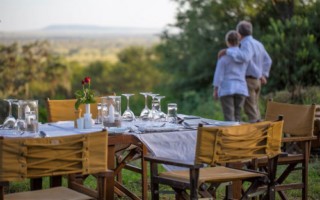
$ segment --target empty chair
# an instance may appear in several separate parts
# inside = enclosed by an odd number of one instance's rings
[[[66,121],[71,121],[75,119],[75,105],[76,99],[53,100],[52,100],[48,98],[47,101],[47,119],[49,122]],[[96,103],[90,104],[90,110],[92,114],[93,119],[97,118],[98,113],[97,108],[97,102],[101,102],[101,98],[96,98]],[[83,104],[79,106],[83,114],[85,111],[85,105]]]
[[[151,156],[146,156],[145,159],[150,162],[151,174],[151,191],[152,199],[159,199],[159,184],[170,185],[176,193],[176,199],[197,199],[200,197],[214,197],[215,190],[220,184],[235,181],[247,181],[251,184],[243,194],[242,199],[247,199],[257,190],[259,186],[266,184],[268,188],[265,193],[267,199],[274,199],[274,184],[273,180],[276,170],[276,160],[280,151],[283,121],[271,122],[266,121],[253,124],[249,124],[227,127],[204,127],[199,124],[197,135],[196,154],[194,163],[186,163],[175,160],[170,160],[170,158],[159,158]],[[266,173],[225,167],[226,163],[242,162],[246,162],[252,159],[266,156],[269,158],[269,167],[273,169]],[[158,164],[163,164],[172,165],[189,168],[189,169],[178,171],[171,171],[158,173]]]
[[[283,103],[275,102],[270,99],[267,103],[265,118],[267,120],[275,120],[279,114],[283,116],[284,124],[283,131],[285,136],[282,140],[283,146],[283,151],[282,156],[279,157],[278,164],[286,167],[283,172],[276,180],[277,184],[276,189],[282,199],[287,199],[285,192],[287,190],[300,189],[302,193],[302,199],[308,199],[308,166],[310,154],[311,141],[317,138],[313,135],[314,129],[314,122],[316,105],[302,105]],[[285,181],[291,173],[298,170],[300,170],[301,181],[297,183],[292,183],[286,184]],[[262,159],[257,161],[257,166],[261,168],[266,166],[266,161]]]
[[[76,200],[81,199],[113,199],[113,186],[107,188],[107,184],[113,184],[113,180],[112,172],[107,169],[107,155],[108,135],[106,131],[57,137],[43,138],[0,138],[1,165],[0,169],[0,177],[1,199],[11,200],[30,199],[52,199],[56,200],[61,199],[72,199]],[[91,189],[85,186],[75,179],[69,179],[69,183],[68,187],[57,187],[46,189],[6,194],[4,194],[4,186],[13,181],[21,181],[30,178],[36,178],[48,176],[65,175],[88,175],[93,174],[97,179],[97,189]]]

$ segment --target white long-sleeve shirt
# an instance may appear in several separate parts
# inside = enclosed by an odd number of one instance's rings
[[[247,36],[242,39],[240,43],[241,45],[240,49],[227,49],[226,54],[230,56],[237,62],[247,62],[248,64],[247,73],[246,71],[246,76],[252,76],[259,79],[263,76],[265,77],[269,77],[269,72],[271,67],[272,61],[269,55],[265,49],[262,43],[258,41],[251,36]]]
[[[229,95],[239,94],[241,95],[248,96],[248,91],[245,76],[248,64],[248,63],[244,62],[240,63],[241,62],[235,62],[230,56],[226,55],[220,58],[217,63],[214,75],[213,84],[213,86],[218,87],[218,95],[219,97]],[[236,51],[240,49],[237,47],[231,47],[227,50]]]

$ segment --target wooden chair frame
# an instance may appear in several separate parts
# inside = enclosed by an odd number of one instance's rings
[[[152,199],[159,199],[159,184],[163,184],[171,186],[176,193],[176,199],[199,199],[198,195],[207,198],[215,198],[215,190],[221,183],[239,180],[251,182],[250,186],[243,194],[242,199],[248,199],[252,193],[256,192],[261,185],[267,185],[267,190],[265,197],[267,199],[275,199],[275,182],[273,181],[276,172],[278,155],[269,158],[268,166],[270,170],[267,174],[254,171],[239,169],[234,169],[226,167],[222,167],[221,169],[226,170],[231,173],[234,171],[237,175],[248,172],[253,176],[245,175],[241,177],[237,177],[232,175],[228,177],[218,178],[215,176],[219,174],[212,175],[211,179],[217,181],[208,181],[212,184],[208,187],[205,187],[205,184],[199,182],[200,174],[201,170],[206,169],[204,167],[204,163],[210,164],[213,167],[208,167],[210,168],[220,169],[213,166],[219,163],[215,161],[212,163],[202,162],[205,160],[201,158],[203,155],[196,153],[196,163],[187,163],[166,158],[162,158],[151,156],[145,156],[145,160],[150,162],[151,178],[151,191]],[[187,173],[190,178],[175,178],[168,176],[161,176],[158,172],[158,164],[165,164],[188,168],[188,174],[186,170],[181,173]],[[200,129],[205,128],[200,124],[198,128],[197,152],[199,145],[203,144],[199,140]],[[277,152],[280,152],[280,137],[278,134],[278,147]],[[185,191],[190,189],[190,195]],[[224,164],[229,163],[224,160]],[[280,134],[281,130],[276,131]],[[220,141],[220,139],[216,139],[216,141]],[[244,160],[248,161],[248,157]],[[176,174],[176,171],[171,173]],[[218,137],[218,134],[214,137]],[[235,163],[235,160],[231,161]],[[237,161],[243,160],[241,159]]]
[[[78,135],[74,135],[58,137],[44,138],[0,138],[1,148],[1,161],[2,163],[0,175],[0,190],[1,194],[0,199],[5,199],[4,187],[7,187],[11,181],[19,181],[28,178],[33,179],[48,176],[56,176],[69,175],[68,187],[73,191],[85,194],[93,199],[102,200],[109,199],[113,199],[113,187],[106,184],[113,184],[113,171],[107,170],[107,150],[108,138],[106,130],[101,132],[89,133]],[[97,189],[91,189],[82,184],[83,178],[88,177],[89,173],[97,178]],[[46,194],[46,190],[27,191],[24,195],[35,195],[39,196],[39,193]],[[63,187],[56,188],[55,191],[58,193]],[[9,195],[11,196],[20,195],[19,193],[14,193]]]
[[[282,165],[286,167],[282,174],[276,178],[276,189],[281,199],[285,200],[289,198],[285,194],[285,190],[290,190],[301,189],[303,200],[308,200],[308,165],[310,156],[311,142],[317,138],[313,134],[314,119],[316,106],[314,105],[298,105],[274,102],[269,99],[267,106],[266,115],[265,120],[274,120],[276,116],[281,115],[283,116],[284,123],[284,127],[283,129],[284,135],[289,135],[289,137],[285,137],[282,139],[283,147],[283,152],[278,161],[278,165]],[[301,183],[293,183],[285,184],[285,181],[292,172],[297,170],[301,171]],[[268,170],[265,160],[261,159],[256,162],[255,167],[262,168],[260,169]]]

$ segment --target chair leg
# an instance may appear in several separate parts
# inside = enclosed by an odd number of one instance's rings
[[[152,162],[150,162],[150,175],[151,173],[150,177],[151,175],[150,181],[151,179],[151,196],[152,200],[159,200],[159,184],[155,182],[154,177],[155,176],[158,174],[157,164]]]
[[[306,142],[303,149],[304,153],[304,162],[302,164],[302,181],[304,186],[302,190],[302,198],[303,200],[307,200],[308,198],[308,172],[309,174],[308,166],[310,154],[311,148],[311,141],[307,141],[309,142]]]
[[[34,178],[30,179],[30,188],[33,192],[33,190],[37,190],[42,189],[42,178]]]
[[[104,173],[100,173],[97,178],[97,188],[99,199],[103,200],[106,199],[114,199],[114,176],[113,171],[109,170],[108,172]]]
[[[198,185],[199,173],[199,169],[190,169],[190,195],[190,199],[195,200],[193,199],[198,199]]]

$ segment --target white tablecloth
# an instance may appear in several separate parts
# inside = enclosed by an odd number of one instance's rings
[[[185,126],[172,124],[167,122],[156,122],[136,121],[134,122],[123,122],[121,128],[109,129],[109,134],[133,134],[144,143],[152,154],[156,156],[184,161],[189,163],[194,162],[197,131],[194,129],[187,129]],[[51,137],[85,133],[99,131],[103,129],[102,125],[95,125],[89,129],[75,129],[74,127],[73,121],[63,121],[65,122],[60,122],[44,124],[39,124],[39,131],[43,131],[46,135],[46,137]],[[195,116],[181,116],[181,118],[185,117],[184,121],[189,127],[196,128],[198,123],[205,123],[213,125],[227,125],[238,124],[233,122],[224,122],[213,120],[198,118]],[[0,136],[9,137],[39,137],[39,134],[35,134],[25,133],[21,135],[9,130],[0,130]],[[164,166],[168,170],[176,170],[181,169],[180,167],[168,166]]]
[[[147,147],[151,152],[155,156],[173,159],[179,160],[187,162],[194,162],[195,154],[195,147],[197,134],[195,129],[191,131],[168,132],[149,134],[142,134],[136,135]],[[164,165],[165,168],[170,171],[173,170],[180,170],[183,168],[168,165]]]

